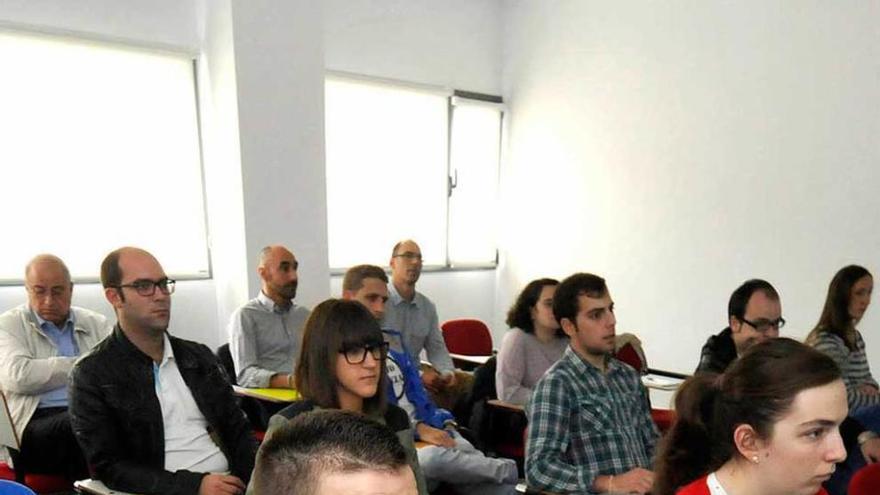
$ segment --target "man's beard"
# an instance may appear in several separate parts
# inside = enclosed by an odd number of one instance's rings
[[[293,300],[295,298],[298,284],[297,282],[292,282],[279,287],[278,292],[281,296],[289,300]]]

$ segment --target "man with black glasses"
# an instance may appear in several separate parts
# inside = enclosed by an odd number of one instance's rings
[[[28,302],[0,314],[0,387],[5,395],[15,429],[21,440],[21,454],[15,458],[16,467],[25,472],[62,474],[71,479],[81,479],[87,471],[85,461],[71,429],[68,413],[67,381],[77,357],[85,353],[110,333],[111,325],[104,316],[89,310],[71,305],[73,286],[69,270],[59,257],[49,254],[42,254],[33,258],[27,265],[25,271],[25,286],[28,296]]]
[[[785,320],[782,316],[781,304],[779,294],[769,282],[759,279],[752,279],[746,281],[734,291],[730,297],[728,306],[729,326],[716,335],[711,336],[703,347],[699,364],[695,372],[708,372],[723,373],[732,361],[752,345],[779,336],[779,331],[785,324]]]
[[[253,467],[256,446],[249,426],[237,404],[225,376],[212,352],[204,345],[170,336],[167,332],[175,281],[168,278],[157,260],[145,250],[127,247],[112,251],[102,262],[101,278],[106,298],[114,308],[118,321],[113,333],[77,362],[71,375],[70,410],[72,426],[94,477],[113,489],[144,494],[172,494],[227,495],[243,493]]]
[[[440,330],[436,306],[423,294],[417,291],[415,287],[422,270],[422,253],[417,243],[412,240],[405,240],[397,243],[393,248],[390,262],[392,277],[389,287],[389,296],[382,327],[394,328],[402,334],[403,343],[414,363],[420,363],[419,354],[425,349],[428,361],[434,368],[423,371],[422,378],[425,387],[434,392],[452,387],[455,383],[454,366]]]

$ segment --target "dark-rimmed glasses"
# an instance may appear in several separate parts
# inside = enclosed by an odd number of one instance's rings
[[[409,261],[415,261],[422,262],[423,260],[422,254],[407,251],[405,252],[393,255],[393,257],[401,257]]]
[[[368,351],[375,361],[381,361],[386,358],[389,347],[388,343],[383,342],[382,344],[361,346],[340,350],[339,353],[344,355],[346,362],[350,364],[362,364],[366,359]]]
[[[157,281],[142,279],[137,280],[129,284],[124,284],[113,287],[118,289],[127,288],[134,289],[138,295],[146,297],[153,296],[157,288],[165,295],[169,295],[173,293],[175,289],[176,280],[164,278]]]
[[[749,325],[756,329],[759,333],[766,334],[772,329],[777,331],[785,326],[786,320],[781,317],[774,321],[766,320],[750,321],[740,317],[740,321]]]

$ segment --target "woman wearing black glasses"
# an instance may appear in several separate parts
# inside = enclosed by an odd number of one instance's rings
[[[414,472],[421,495],[428,494],[418,462],[408,415],[400,408],[386,403],[387,376],[385,362],[388,346],[377,322],[366,308],[356,301],[329,299],[315,307],[305,325],[300,355],[295,370],[295,385],[302,398],[270,418],[267,437],[279,426],[300,414],[317,409],[339,409],[361,413],[386,425],[396,433],[407,453],[407,459]]]

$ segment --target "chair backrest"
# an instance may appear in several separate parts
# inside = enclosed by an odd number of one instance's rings
[[[634,335],[630,333],[625,333],[615,336],[615,358],[631,366],[637,371],[641,373],[647,372],[648,365],[640,340]]]
[[[848,492],[849,495],[875,495],[880,493],[880,464],[870,464],[856,471],[849,483]]]
[[[447,348],[451,353],[476,356],[492,354],[492,341],[490,332],[488,326],[482,321],[478,319],[468,318],[461,318],[444,321],[441,325],[443,335]]]
[[[15,429],[5,395],[0,390],[0,400],[2,400],[2,411],[0,411],[0,445],[6,446],[18,450],[20,449],[20,439]]]
[[[26,486],[18,483],[14,481],[6,480],[0,480],[0,495],[36,495],[36,493],[32,490]]]
[[[237,385],[237,381],[233,358],[232,358],[229,344],[227,343],[217,348],[216,355],[221,365],[227,374],[231,385]]]

